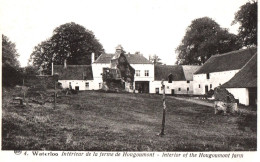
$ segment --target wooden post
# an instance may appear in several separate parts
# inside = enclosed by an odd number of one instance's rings
[[[163,92],[163,114],[162,123],[162,127],[161,131],[158,135],[162,136],[165,135],[164,131],[165,127],[165,123],[166,113],[166,109],[165,94],[165,89],[164,80],[162,80],[161,85],[162,83],[162,87],[161,88]]]
[[[56,79],[54,82],[54,110],[56,107]]]

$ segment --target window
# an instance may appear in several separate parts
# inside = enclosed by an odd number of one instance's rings
[[[187,87],[187,91],[189,91],[189,87]]]
[[[140,70],[136,70],[136,76],[140,76]]]
[[[178,88],[178,91],[181,91],[181,88]]]
[[[86,89],[89,89],[89,82],[86,82],[85,85]]]
[[[200,89],[200,85],[199,83],[199,87]]]
[[[99,83],[99,87],[101,90],[102,86],[102,83]]]
[[[210,74],[208,72],[206,75],[207,79],[210,79]]]
[[[210,84],[210,89],[212,89],[212,84]]]
[[[167,89],[169,89],[169,86],[167,86]]]
[[[145,76],[149,76],[149,70],[145,70]]]
[[[187,79],[187,83],[190,83],[189,79],[188,81]]]

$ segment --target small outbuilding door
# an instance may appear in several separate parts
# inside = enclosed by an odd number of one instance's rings
[[[79,91],[79,86],[75,86],[75,90]]]
[[[208,85],[206,85],[205,88],[205,94],[209,93],[208,92]]]
[[[172,95],[176,94],[175,93],[174,89],[172,89],[171,92]]]
[[[156,94],[159,94],[159,88],[156,88]]]

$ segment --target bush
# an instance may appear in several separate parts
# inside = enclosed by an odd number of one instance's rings
[[[12,66],[8,64],[3,64],[2,69],[2,85],[6,87],[14,87],[16,85],[22,85],[22,71],[18,68]]]

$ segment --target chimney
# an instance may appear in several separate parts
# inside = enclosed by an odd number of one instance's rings
[[[121,54],[123,50],[123,47],[120,45],[119,44],[116,48],[116,54]]]
[[[92,53],[91,56],[91,64],[93,64],[95,60],[95,53]]]
[[[64,69],[68,68],[67,67],[67,60],[65,58],[64,63]]]

